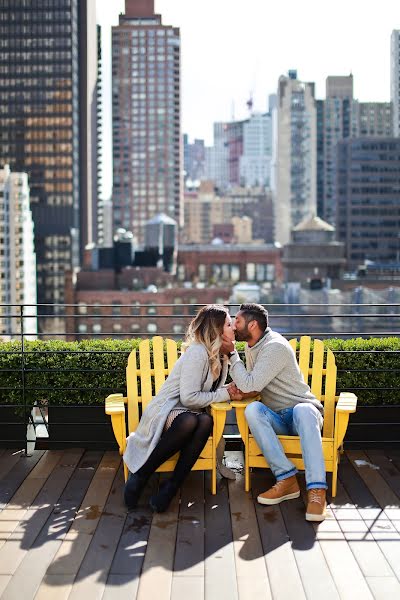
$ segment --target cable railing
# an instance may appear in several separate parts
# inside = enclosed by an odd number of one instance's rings
[[[156,334],[182,341],[187,326],[202,304],[80,304],[57,305],[0,305],[0,361],[0,408],[3,412],[0,423],[10,429],[5,439],[0,439],[0,444],[12,447],[23,444],[28,452],[36,445],[47,447],[82,445],[90,447],[115,447],[108,417],[104,415],[103,398],[110,393],[125,393],[125,366],[134,338],[151,338]],[[269,310],[271,327],[289,339],[303,335],[324,339],[336,338],[347,340],[352,338],[377,339],[400,336],[400,305],[395,303],[387,304],[338,304],[272,304],[265,306]],[[381,363],[377,366],[369,362],[367,367],[354,366],[349,369],[343,366],[346,356],[354,355],[354,350],[339,349],[334,351],[338,362],[338,374],[366,374],[362,385],[346,386],[346,390],[386,398],[400,388],[400,350],[377,349],[356,351],[367,360],[378,357]],[[233,411],[229,415],[225,435],[232,444],[239,439]],[[225,305],[233,317],[240,307],[238,303]],[[79,410],[78,423],[71,418],[74,409]],[[93,427],[96,432],[89,440],[87,431]],[[105,339],[117,342],[108,348]],[[13,428],[17,424],[21,425],[16,434]],[[120,327],[114,328],[116,322]]]

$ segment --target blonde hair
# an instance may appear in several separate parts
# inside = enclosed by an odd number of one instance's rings
[[[210,368],[214,379],[220,376],[221,369],[220,350],[222,343],[222,335],[226,317],[229,314],[227,309],[221,305],[207,305],[202,307],[190,324],[187,331],[184,346],[186,348],[194,343],[200,343],[204,345],[208,354]]]

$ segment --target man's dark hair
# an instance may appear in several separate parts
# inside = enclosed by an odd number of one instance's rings
[[[262,305],[254,303],[247,303],[241,305],[239,309],[247,324],[254,319],[256,321],[260,329],[263,331],[268,327],[268,312]]]

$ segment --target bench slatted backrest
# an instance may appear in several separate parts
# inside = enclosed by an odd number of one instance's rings
[[[298,359],[299,366],[305,381],[310,387],[312,392],[324,405],[324,416],[323,437],[333,438],[334,428],[335,399],[336,389],[336,368],[334,355],[330,349],[325,349],[322,340],[313,340],[313,350],[311,353],[311,338],[303,335],[300,339],[300,347]],[[297,339],[293,339],[289,342],[296,353]]]
[[[140,341],[138,350],[135,349],[130,353],[126,370],[128,413],[128,425],[129,433],[136,430],[139,422],[140,413],[139,404],[142,404],[142,412],[151,400],[159,391],[166,378],[169,374],[178,358],[177,345],[175,341],[170,339],[166,339],[167,360],[165,365],[164,342],[163,337],[157,336],[152,339],[152,351],[150,351],[150,339]]]

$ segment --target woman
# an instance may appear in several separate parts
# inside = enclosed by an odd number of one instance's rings
[[[207,305],[200,310],[189,326],[185,344],[186,350],[177,361],[170,374],[158,393],[150,403],[143,414],[136,431],[129,436],[124,460],[131,473],[125,487],[124,499],[129,509],[134,508],[148,479],[162,463],[179,451],[180,455],[171,477],[161,485],[158,493],[150,497],[150,505],[154,511],[162,512],[167,509],[172,499],[199,456],[213,428],[213,419],[205,410],[211,403],[226,401],[236,397],[231,387],[222,387],[225,382],[228,368],[227,357],[221,357],[220,350],[223,335],[233,340],[234,336],[231,319],[226,308],[218,305]]]

